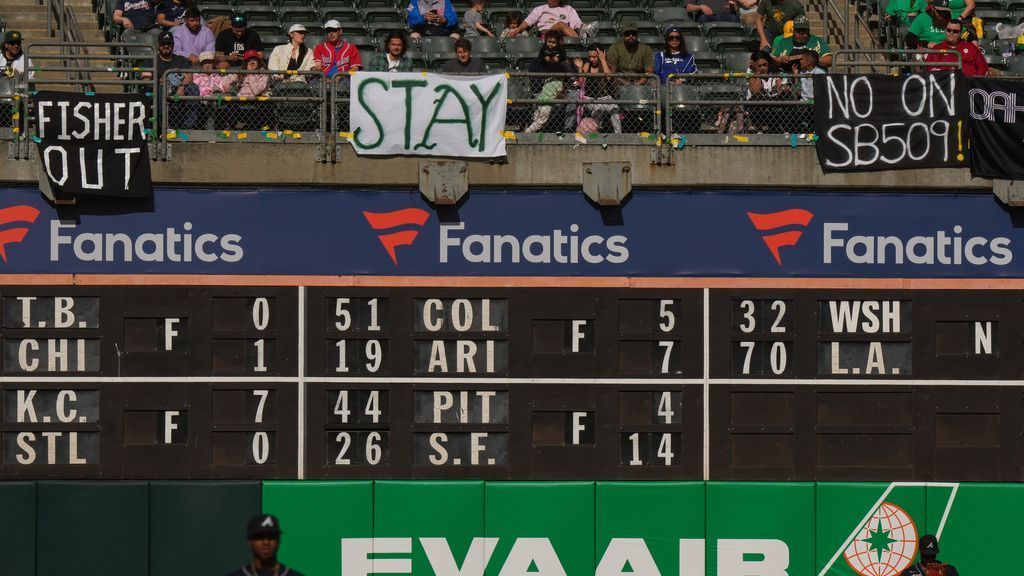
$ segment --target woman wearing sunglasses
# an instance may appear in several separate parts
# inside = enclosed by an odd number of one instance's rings
[[[654,56],[654,73],[658,75],[663,85],[669,82],[670,75],[689,74],[697,72],[693,55],[687,52],[680,27],[671,26],[666,31],[664,48]],[[672,82],[682,82],[684,78],[674,77]]]

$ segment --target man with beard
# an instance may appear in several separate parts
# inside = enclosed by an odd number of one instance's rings
[[[301,573],[280,563],[277,557],[282,532],[279,527],[278,519],[271,515],[258,515],[251,518],[248,523],[247,532],[248,543],[253,553],[253,557],[250,563],[228,574],[228,576],[302,576]]]
[[[626,22],[622,29],[623,40],[611,46],[607,54],[607,61],[613,74],[652,74],[654,70],[654,55],[652,50],[648,45],[639,43],[638,38],[638,26],[632,22]],[[642,77],[638,82],[643,82]]]
[[[951,11],[948,0],[933,0],[926,10],[915,17],[910,26],[906,39],[906,44],[908,49],[927,48],[933,48],[945,41],[945,29],[951,18]]]
[[[826,68],[831,65],[833,58],[830,48],[823,38],[811,34],[809,20],[803,14],[793,19],[793,37],[787,38],[783,35],[776,37],[772,47],[771,56],[785,72],[798,73],[802,53],[809,51],[817,53],[820,65]]]
[[[236,13],[231,19],[231,28],[222,31],[216,38],[215,45],[217,57],[228,61],[231,66],[241,66],[243,62],[243,54],[250,50],[255,50],[261,59],[264,57],[263,46],[260,36],[256,31],[248,28],[246,15]]]
[[[173,31],[175,54],[187,59],[193,65],[199,65],[199,55],[204,52],[215,50],[213,32],[203,24],[200,11],[194,7],[189,7],[185,13],[185,25],[176,27]]]

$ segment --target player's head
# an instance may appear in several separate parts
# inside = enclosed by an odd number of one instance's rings
[[[278,520],[274,515],[257,515],[249,519],[247,527],[247,539],[254,556],[260,563],[265,565],[275,561],[280,542],[281,531]]]
[[[933,535],[927,534],[920,538],[919,545],[920,556],[923,562],[930,562],[935,560],[939,552],[939,547],[937,538]]]

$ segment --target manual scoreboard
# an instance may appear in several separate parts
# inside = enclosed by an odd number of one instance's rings
[[[0,288],[0,479],[289,478],[678,479],[938,479],[953,475],[980,480],[1020,479],[1024,470],[1024,394],[1015,383],[1024,379],[1024,292],[1002,291],[639,288],[421,287],[8,286]]]

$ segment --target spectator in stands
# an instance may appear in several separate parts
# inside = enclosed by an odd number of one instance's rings
[[[34,71],[31,61],[28,61],[22,50],[22,36],[20,32],[15,30],[9,30],[4,34],[2,48],[0,48],[0,95],[9,96],[17,93],[17,86],[26,76],[30,79],[34,77]],[[14,109],[10,99],[0,100],[0,127],[7,127],[13,124],[12,114]]]
[[[621,114],[618,105],[599,102],[614,100],[614,89],[611,74],[611,69],[607,62],[606,53],[601,44],[593,43],[588,46],[587,59],[575,58],[574,63],[577,72],[590,75],[603,74],[604,77],[589,76],[576,78],[575,83],[579,99],[589,102],[583,106],[568,103],[564,125],[564,131],[571,131],[574,119],[578,131],[593,132],[599,131],[605,119],[609,119],[615,133],[622,133]],[[593,129],[587,130],[587,116],[593,120]],[[570,94],[568,98],[576,98],[577,94]]]
[[[772,101],[792,98],[793,93],[788,81],[784,78],[773,76],[767,76],[770,72],[772,60],[770,54],[761,50],[756,50],[752,53],[747,74],[756,75],[747,78],[748,89],[746,95],[747,101]],[[762,133],[780,133],[784,131],[780,128],[786,108],[779,106],[773,106],[755,105],[750,107],[748,116],[755,132]]]
[[[176,27],[173,31],[175,49],[174,53],[187,59],[193,65],[197,65],[199,61],[199,56],[202,52],[215,51],[215,40],[212,32],[202,21],[200,11],[194,7],[190,7],[185,13],[185,25]]]
[[[976,6],[976,0],[949,0],[949,6],[951,13],[951,18],[961,20],[966,26],[971,22]],[[914,7],[919,14],[926,11],[929,0],[915,0]]]
[[[463,20],[464,20],[465,30],[464,36],[467,38],[477,37],[483,35],[491,37],[496,35],[484,24],[483,15],[485,4],[485,0],[470,0],[471,7],[465,12]]]
[[[936,64],[943,63],[947,64],[929,66],[928,71],[947,71],[955,69],[953,65],[959,60],[962,65],[962,73],[966,76],[984,76],[988,74],[989,67],[983,53],[974,43],[962,39],[963,23],[958,20],[951,20],[946,24],[945,33],[945,40],[933,47],[938,51],[949,51],[945,53],[936,52],[926,55],[926,62]]]
[[[775,38],[772,48],[771,55],[775,62],[787,73],[798,73],[802,52],[811,51],[818,53],[820,66],[829,67],[833,58],[830,48],[825,40],[810,33],[810,24],[806,16],[802,15],[793,19],[793,34],[790,38],[782,35]]]
[[[654,55],[654,73],[658,75],[662,84],[668,83],[670,75],[697,73],[697,69],[693,55],[688,52],[684,44],[681,27],[671,26],[666,31],[664,49]],[[683,78],[674,78],[673,82],[682,82]]]
[[[933,0],[924,13],[918,14],[911,23],[906,39],[907,48],[914,49],[921,47],[933,48],[939,44],[944,43],[946,38],[945,31],[947,25],[951,19],[951,11],[949,5],[949,0]]]
[[[450,0],[410,0],[406,10],[408,25],[412,29],[411,38],[418,38],[422,36],[450,36],[454,38],[459,38],[458,27],[458,16]]]
[[[740,21],[738,10],[739,5],[737,0],[705,0],[701,3],[686,3],[686,10],[690,12],[698,13],[697,19],[698,23],[716,22],[714,21],[736,22]]]
[[[231,28],[223,31],[216,37],[215,49],[219,57],[226,61],[232,66],[242,66],[244,53],[250,50],[256,50],[263,59],[264,53],[262,41],[258,33],[247,26],[247,17],[242,14],[235,14],[231,19]]]
[[[194,6],[191,0],[162,0],[158,9],[156,19],[157,24],[167,30],[181,26],[184,22],[187,10]]]
[[[540,132],[549,121],[554,105],[542,102],[559,99],[565,94],[567,77],[561,76],[531,78],[531,90],[535,95],[537,100],[541,100],[534,112],[531,124],[525,130],[526,134]],[[546,36],[537,57],[529,65],[528,72],[535,73],[564,74],[571,72],[562,40],[562,35],[556,31],[551,31]]]
[[[654,70],[654,55],[652,50],[648,45],[639,43],[639,36],[637,24],[633,22],[626,22],[622,29],[623,40],[611,46],[608,51],[607,60],[614,74],[652,74]],[[641,84],[647,81],[643,78],[638,78],[635,83]]]
[[[198,95],[203,96],[209,96],[219,94],[228,93],[237,79],[236,75],[226,73],[215,69],[216,59],[216,54],[213,52],[205,52],[200,55],[200,63],[201,71],[193,74],[193,82],[198,88]]]
[[[518,11],[513,11],[506,14],[504,27],[499,37],[503,39],[515,35],[515,30],[523,23],[524,17],[523,13]]]
[[[758,17],[757,8],[758,10],[758,0],[738,0],[738,12],[740,23],[745,27],[753,29],[756,28]]]
[[[149,0],[118,0],[116,7],[113,13],[113,19],[114,23],[123,26],[125,30],[134,30],[138,32],[147,32],[154,28],[156,24],[156,12],[153,3]]]
[[[26,77],[26,71],[28,79],[33,79],[35,74],[31,60],[27,59],[22,50],[22,43],[23,39],[21,33],[16,30],[8,30],[4,35],[2,50],[0,50],[0,71],[3,77],[22,80]]]
[[[770,51],[776,37],[783,35],[786,23],[801,15],[805,15],[805,9],[800,0],[760,0],[758,6],[758,19],[756,23],[757,32],[760,42],[760,49],[764,51]]]
[[[327,78],[332,78],[338,74],[362,69],[363,66],[358,48],[354,45],[341,39],[342,31],[341,23],[333,19],[326,22],[323,27],[326,38],[313,49],[314,65],[319,67]]]
[[[904,26],[909,26],[919,13],[916,4],[916,0],[890,0],[885,9],[884,21],[887,25]]]
[[[164,31],[158,37],[158,50],[156,62],[156,71],[158,82],[155,103],[154,115],[158,117],[162,114],[165,96],[168,92],[179,95],[185,95],[185,86],[191,83],[192,75],[187,73],[167,73],[171,70],[191,68],[191,63],[185,58],[174,53],[174,36],[169,32]],[[145,80],[152,79],[152,72],[144,72],[140,77]]]
[[[812,101],[814,100],[813,75],[824,74],[827,72],[819,65],[820,59],[818,53],[813,51],[807,51],[800,55],[800,73],[802,77],[800,81],[801,99]]]
[[[485,74],[487,71],[487,64],[481,60],[472,58],[472,46],[470,41],[463,38],[454,41],[454,45],[456,57],[445,62],[440,69],[440,73],[459,74]]]
[[[288,30],[290,41],[286,44],[277,46],[272,50],[268,66],[271,71],[302,71],[319,70],[314,58],[314,50],[305,45],[307,30],[302,24],[292,24]],[[286,77],[277,74],[276,79],[285,78],[284,82],[307,82],[310,76],[298,75],[290,75]]]
[[[382,72],[408,72],[414,69],[412,60],[405,56],[407,49],[407,41],[404,34],[400,31],[392,31],[385,40],[383,46],[383,52],[374,54],[367,69],[371,71]]]
[[[584,25],[575,9],[570,6],[564,6],[562,0],[547,0],[546,4],[535,7],[518,26],[510,31],[507,36],[511,37],[519,34],[531,27],[535,26],[542,36],[551,31],[557,31],[566,36],[576,37],[581,35],[586,36],[595,36],[598,30],[596,24]]]
[[[238,82],[238,96],[243,97],[256,97],[270,94],[270,75],[267,73],[256,73],[264,70],[262,58],[258,52],[254,50],[249,50],[244,53],[243,58],[243,70],[254,73],[241,75]]]

